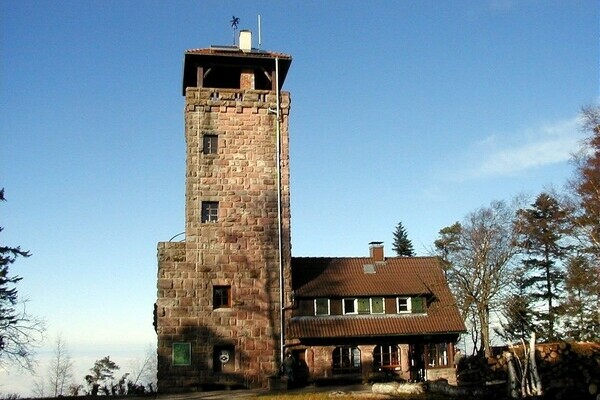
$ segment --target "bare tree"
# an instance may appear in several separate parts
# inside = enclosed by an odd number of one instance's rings
[[[149,346],[142,361],[136,359],[130,366],[132,372],[129,376],[130,380],[130,387],[135,389],[140,386],[149,388],[151,392],[156,390],[157,372],[157,354],[155,346]]]
[[[28,370],[33,370],[34,363],[33,356],[35,347],[42,341],[45,328],[43,321],[27,313],[25,301],[19,299],[16,284],[23,278],[16,275],[10,275],[9,267],[19,257],[30,257],[30,252],[22,250],[19,246],[14,247],[0,245],[0,364],[13,363]],[[0,189],[0,201],[5,201],[4,189]],[[4,229],[0,226],[0,232]]]
[[[71,380],[73,377],[73,361],[66,344],[61,335],[59,334],[56,339],[53,359],[50,362],[48,369],[48,376],[50,391],[56,397],[65,395]]]
[[[587,106],[582,109],[582,130],[588,135],[580,152],[573,157],[577,173],[569,183],[572,205],[575,211],[572,220],[576,229],[575,234],[587,252],[600,259],[600,106]]]
[[[467,215],[462,223],[458,222],[441,230],[439,239],[434,242],[437,251],[444,261],[449,282],[457,299],[458,305],[465,319],[472,319],[479,331],[481,349],[486,355],[490,355],[490,312],[499,308],[503,296],[512,281],[512,260],[516,253],[515,236],[513,221],[514,211],[505,202],[495,201],[488,207],[482,207]]]

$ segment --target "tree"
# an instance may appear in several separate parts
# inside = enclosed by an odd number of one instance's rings
[[[95,397],[101,389],[105,395],[109,395],[112,393],[113,389],[114,371],[121,369],[117,364],[110,360],[109,356],[108,356],[96,361],[94,365],[90,370],[91,374],[85,375],[85,380],[90,388],[90,394]]]
[[[19,299],[16,284],[21,281],[22,277],[15,275],[10,275],[9,267],[15,262],[18,257],[30,257],[30,252],[20,249],[20,246],[14,247],[0,245],[0,363],[15,363],[28,370],[33,370],[33,350],[42,339],[44,328],[43,321],[27,313],[25,303]],[[6,201],[4,195],[4,189],[0,189],[0,201]],[[4,229],[0,227],[0,233]]]
[[[457,299],[458,305],[464,318],[473,320],[480,335],[480,350],[487,355],[491,355],[490,340],[490,312],[498,308],[504,293],[512,280],[512,268],[511,262],[516,252],[512,209],[503,202],[495,201],[488,207],[481,208],[467,215],[462,223],[458,222],[441,230],[439,239],[435,241],[434,245],[444,262],[449,283]]]
[[[565,334],[567,338],[578,341],[596,341],[600,340],[600,313],[598,308],[600,304],[600,276],[598,268],[588,256],[581,255],[577,255],[569,259],[567,266],[565,285],[567,296],[566,300],[562,305],[565,322]]]
[[[583,122],[582,127],[588,135],[582,150],[574,159],[576,167],[576,177],[569,183],[575,198],[574,202],[577,206],[573,221],[576,228],[577,237],[581,239],[587,252],[594,254],[596,258],[600,260],[600,106],[589,106],[582,109]]]
[[[500,313],[501,319],[500,324],[502,329],[495,329],[496,334],[508,342],[516,342],[529,336],[534,331],[533,312],[531,305],[531,300],[526,292],[525,287],[524,271],[521,269],[516,271],[515,270],[513,287],[512,291],[501,306]]]
[[[407,256],[409,257],[414,256],[414,252],[412,243],[409,239],[406,231],[401,222],[400,221],[397,225],[393,234],[394,239],[393,244],[393,249],[398,256]]]
[[[58,335],[55,342],[54,356],[50,362],[48,369],[48,378],[50,387],[50,391],[54,397],[57,397],[65,395],[73,375],[73,361],[67,347],[65,342],[60,335]]]
[[[573,247],[566,241],[570,232],[569,215],[568,210],[561,206],[556,198],[547,193],[540,193],[529,209],[518,209],[517,214],[517,223],[519,234],[519,246],[522,250],[525,257],[522,261],[525,273],[525,288],[529,296],[540,305],[534,312],[534,322],[542,327],[542,331],[539,336],[546,340],[557,340],[556,328],[559,316],[557,313],[564,282],[564,271],[561,264]]]
[[[128,376],[132,377],[127,384],[129,394],[135,393],[136,394],[143,394],[147,392],[152,392],[156,391],[157,371],[157,357],[156,348],[150,345],[144,356],[144,360],[140,363],[139,359],[132,363],[130,366],[132,373]]]

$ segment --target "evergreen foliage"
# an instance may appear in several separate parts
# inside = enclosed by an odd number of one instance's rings
[[[105,357],[96,361],[90,371],[92,373],[85,376],[85,380],[90,388],[90,394],[93,396],[98,395],[99,391],[103,391],[105,395],[113,394],[113,383],[115,371],[121,369],[117,364],[110,360],[109,356]]]
[[[551,341],[558,339],[557,327],[559,316],[559,304],[562,299],[564,290],[564,271],[563,264],[572,248],[567,242],[570,232],[569,213],[554,197],[547,193],[540,193],[530,208],[517,210],[517,223],[519,234],[519,245],[523,252],[524,289],[528,295],[539,306],[534,308],[534,324],[541,326],[540,339]]]
[[[495,329],[495,332],[506,341],[512,343],[519,342],[519,340],[529,337],[531,332],[535,330],[533,320],[533,312],[531,304],[531,299],[526,292],[525,287],[524,271],[520,269],[515,271],[514,278],[515,279],[513,292],[509,294],[507,298],[501,307],[500,313],[502,317],[501,326],[502,329]]]
[[[565,338],[580,341],[600,341],[600,314],[599,310],[600,302],[600,275],[597,267],[590,258],[582,255],[578,255],[571,258],[567,265],[565,285],[567,293],[567,297],[562,306],[562,312],[564,316],[565,333]]]
[[[397,256],[405,256],[410,257],[415,255],[412,243],[409,239],[406,231],[401,222],[400,221],[397,225],[393,234],[394,241],[393,242],[393,250],[396,252]]]

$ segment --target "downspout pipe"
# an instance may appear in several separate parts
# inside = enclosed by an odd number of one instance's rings
[[[276,56],[275,61],[276,98],[276,126],[277,178],[277,195],[278,217],[278,244],[279,266],[279,280],[280,302],[280,364],[283,364],[284,352],[284,317],[285,303],[283,275],[283,257],[282,250],[283,246],[282,219],[282,206],[281,167],[281,145],[280,122],[280,98],[279,75],[279,60]]]

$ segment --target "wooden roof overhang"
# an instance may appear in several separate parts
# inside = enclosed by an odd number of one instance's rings
[[[292,57],[282,53],[278,53],[256,50],[249,52],[244,52],[235,47],[221,48],[192,49],[185,52],[183,78],[182,93],[184,96],[187,87],[198,87],[198,67],[202,67],[203,71],[215,67],[230,67],[245,68],[261,70],[267,75],[274,78],[276,67],[276,59],[279,64],[279,89],[281,89],[291,65]]]

